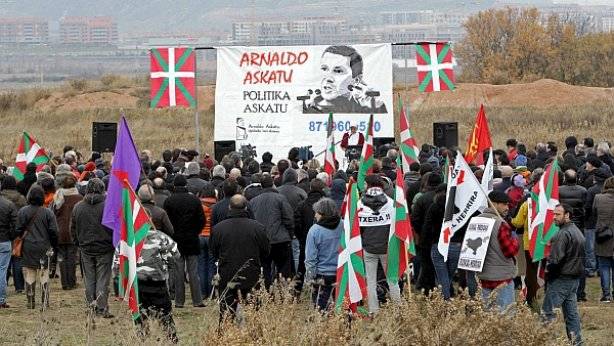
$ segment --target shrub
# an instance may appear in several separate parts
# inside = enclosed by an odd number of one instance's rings
[[[76,91],[82,92],[86,90],[89,84],[87,80],[81,79],[74,79],[68,81],[70,88],[71,88]]]

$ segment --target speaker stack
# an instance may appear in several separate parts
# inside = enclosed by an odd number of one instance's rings
[[[92,125],[92,151],[96,151],[101,153],[106,152],[114,152],[117,136],[117,123],[93,122]]]
[[[458,122],[434,122],[433,125],[433,145],[439,148],[444,147],[449,148],[458,147]]]

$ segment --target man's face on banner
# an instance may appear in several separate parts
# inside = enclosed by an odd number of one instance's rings
[[[350,64],[350,58],[345,56],[326,52],[321,59],[321,67],[320,67],[322,76],[321,85],[321,90],[323,99],[330,101],[338,97],[349,93],[348,86],[353,82],[352,71]]]

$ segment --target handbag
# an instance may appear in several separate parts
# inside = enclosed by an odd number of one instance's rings
[[[18,237],[12,241],[12,256],[18,257],[22,257],[22,254],[23,240],[27,234],[32,223],[36,217],[40,212],[40,211],[44,208],[40,207],[39,208],[35,214],[31,217],[26,226],[24,232],[21,237]]]
[[[603,226],[596,235],[596,239],[595,239],[598,244],[601,244],[606,242],[613,238],[614,238],[614,233],[612,229],[607,226]]]

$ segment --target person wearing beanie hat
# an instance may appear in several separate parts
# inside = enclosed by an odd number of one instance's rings
[[[307,194],[309,193],[310,189],[310,183],[309,176],[308,172],[304,169],[303,170],[302,168],[297,170],[297,178],[298,182],[297,186],[304,190]]]
[[[95,305],[94,309],[97,315],[107,318],[114,317],[109,313],[107,300],[109,293],[108,289],[111,276],[111,270],[114,251],[112,231],[102,224],[102,220],[105,198],[105,185],[100,179],[94,178],[89,180],[85,189],[86,193],[82,201],[76,204],[72,212],[71,229],[75,236],[75,242],[80,250],[86,289],[86,299],[89,306]]]
[[[193,307],[204,307],[198,272],[198,256],[200,252],[199,239],[199,235],[206,222],[204,212],[199,198],[188,191],[187,186],[187,178],[179,173],[173,180],[174,192],[165,201],[163,207],[167,214],[173,227],[174,234],[173,238],[177,243],[180,255],[175,264],[174,278],[175,294],[175,307],[179,308],[183,307],[185,300],[185,279],[186,269],[188,274]]]
[[[193,195],[197,195],[204,187],[210,183],[206,181],[200,177],[200,165],[196,162],[190,162],[187,166],[186,172],[187,178],[187,182],[186,186],[189,192],[193,194]]]
[[[510,199],[506,193],[495,190],[489,193],[488,197],[493,206],[485,209],[483,213],[478,216],[493,219],[495,223],[490,235],[490,239],[483,264],[483,268],[481,272],[477,274],[482,286],[482,298],[486,308],[490,308],[494,306],[498,307],[499,311],[504,312],[515,300],[515,293],[513,280],[517,272],[515,257],[519,250],[519,242],[512,230],[512,228],[503,218],[507,217],[509,210],[509,205]],[[493,296],[495,289],[499,290]]]

